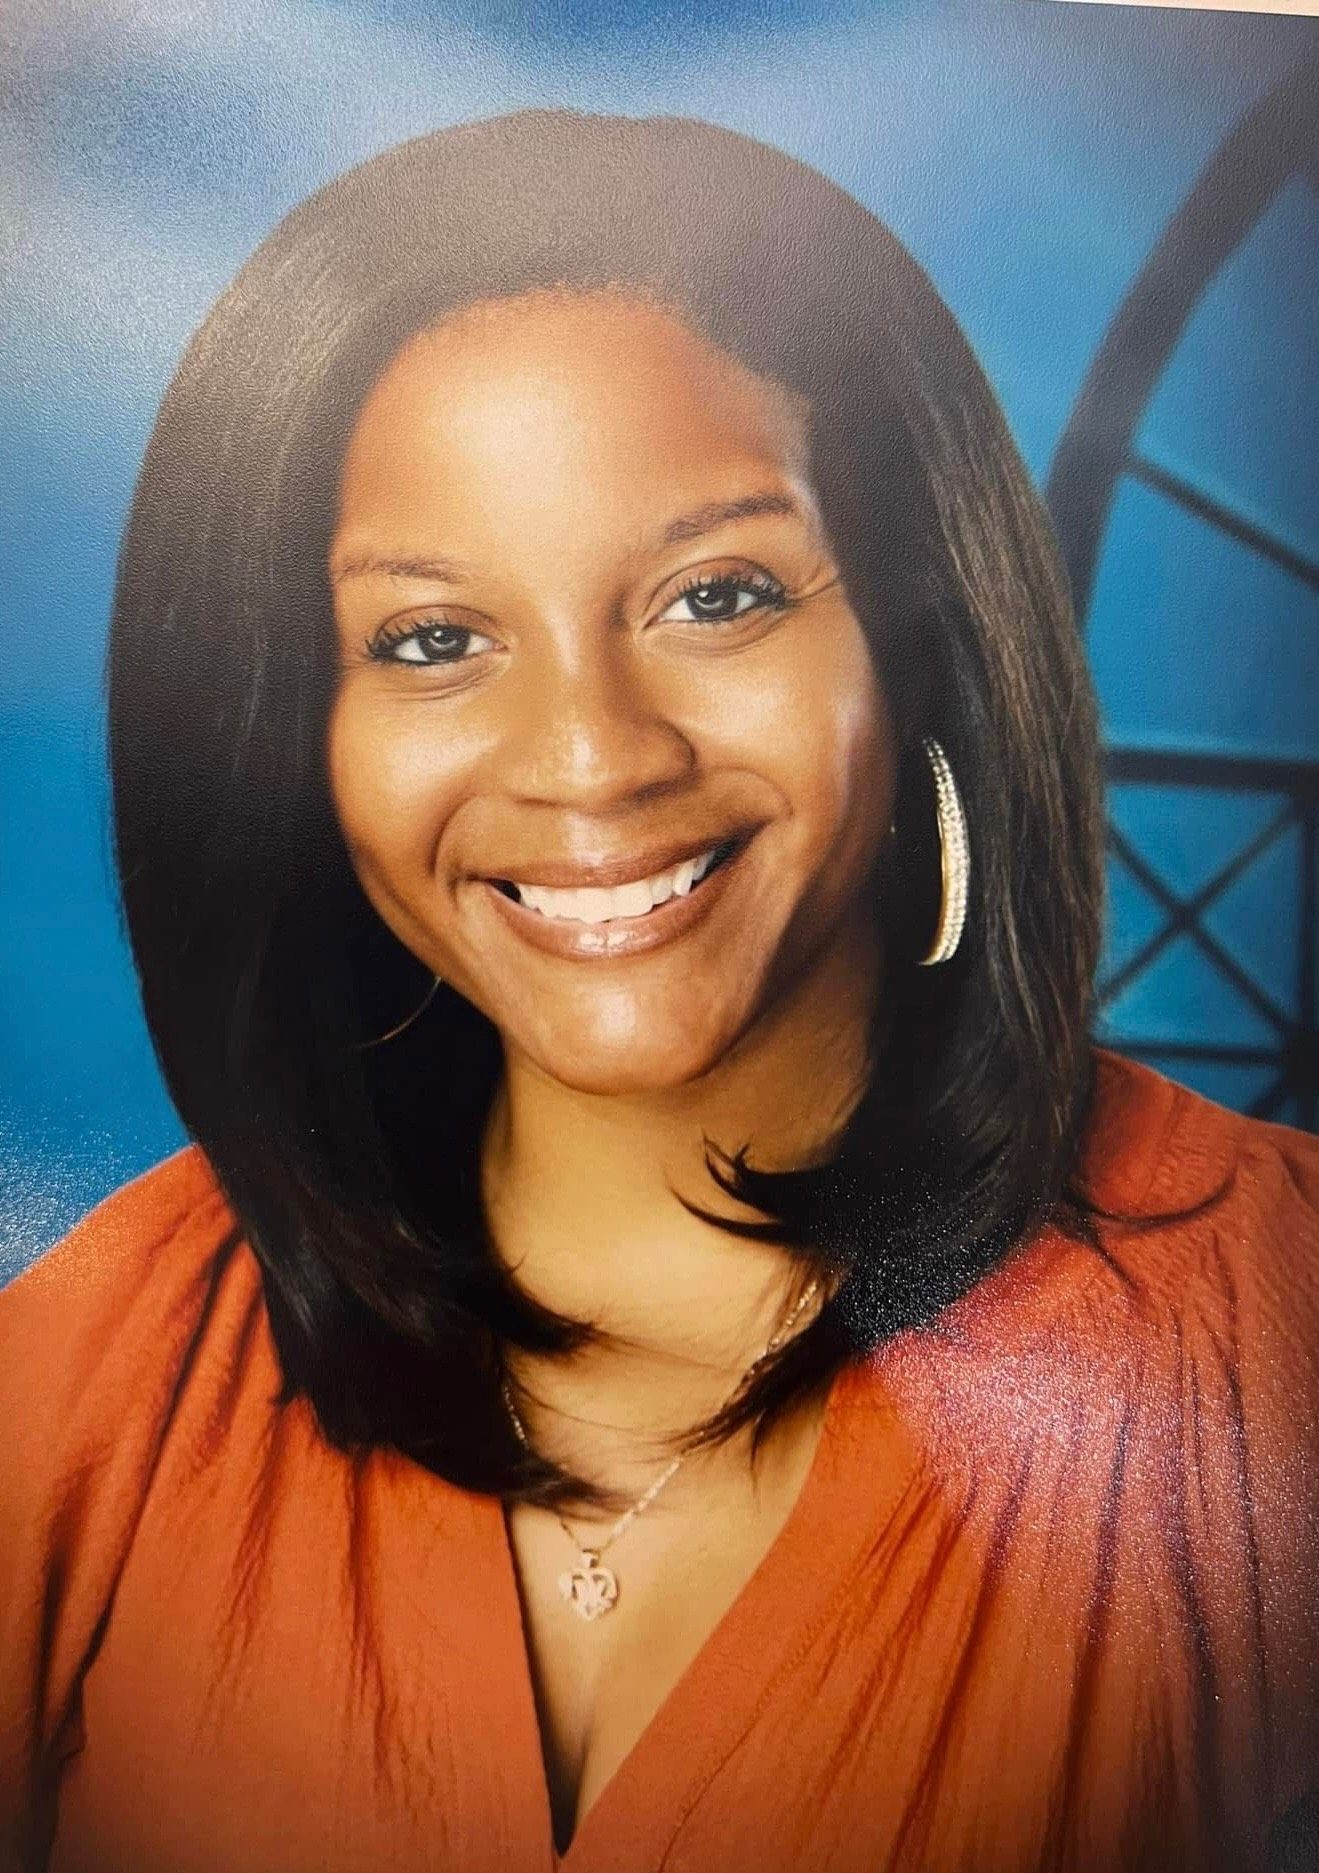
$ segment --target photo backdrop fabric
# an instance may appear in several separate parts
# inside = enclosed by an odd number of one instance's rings
[[[0,559],[7,675],[0,697],[0,843],[5,913],[0,935],[0,1279],[17,1271],[105,1192],[183,1142],[157,1075],[115,906],[102,730],[102,663],[117,544],[153,415],[184,343],[217,292],[284,211],[348,164],[430,128],[534,105],[704,117],[769,141],[823,169],[889,223],[929,271],[977,349],[1034,475],[1047,487],[1064,437],[1086,447],[1076,401],[1168,229],[1234,131],[1307,61],[1319,69],[1319,24],[1298,19],[1015,0],[648,5],[635,0],[448,6],[405,0],[21,0],[0,31],[11,101],[0,123],[10,245],[0,421],[6,444]],[[1109,479],[1085,628],[1112,752],[1114,847],[1103,1034],[1226,1103],[1314,1126],[1319,735],[1319,108],[1287,161],[1220,264],[1192,241],[1177,261],[1192,302],[1130,429],[1131,471]],[[1225,211],[1211,190],[1201,220],[1211,232]],[[1212,185],[1240,191],[1241,163]]]

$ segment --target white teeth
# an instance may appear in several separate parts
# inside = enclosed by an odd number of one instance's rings
[[[713,846],[697,858],[684,861],[662,873],[613,888],[588,887],[575,890],[559,890],[541,886],[515,884],[522,903],[545,916],[594,924],[617,918],[636,918],[644,915],[674,895],[686,896],[708,871],[718,848]]]
[[[652,906],[653,901],[649,885],[643,880],[620,888],[612,894],[620,908],[619,914],[626,916],[644,915]]]
[[[590,923],[603,922],[610,916],[613,893],[609,889],[597,888],[582,888],[575,893],[576,903],[575,915],[578,920]]]

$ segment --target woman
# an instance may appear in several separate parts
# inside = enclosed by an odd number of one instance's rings
[[[1048,528],[977,364],[927,279],[868,212],[804,165],[710,125],[529,112],[419,139],[337,180],[279,226],[209,315],[166,398],[134,501],[115,602],[110,695],[118,864],[150,1027],[192,1146],[112,1197],[6,1295],[5,1784],[12,1862],[60,1869],[563,1868],[1022,1869],[1294,1865],[1318,1773],[1316,1149],[1090,1048],[1101,851],[1094,708]]]

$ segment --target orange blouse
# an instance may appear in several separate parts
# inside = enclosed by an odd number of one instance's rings
[[[1218,1200],[1171,1226],[1106,1233],[1103,1254],[1042,1230],[926,1331],[903,1335],[835,1380],[811,1473],[778,1539],[556,1860],[513,1565],[499,1501],[458,1490],[389,1451],[353,1460],[325,1444],[305,1403],[282,1408],[257,1264],[246,1246],[224,1247],[232,1220],[201,1151],[189,1148],[118,1192],[0,1296],[0,1865],[72,1873],[716,1873],[911,1873],[1300,1868],[1319,1813],[1319,1141],[1239,1118],[1142,1069],[1102,1054],[1086,1163],[1091,1192],[1110,1207],[1184,1211],[1227,1184]]]

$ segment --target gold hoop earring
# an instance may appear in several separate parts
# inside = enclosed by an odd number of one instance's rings
[[[435,976],[425,997],[418,1007],[400,1023],[383,1034],[370,1040],[355,1044],[354,1050],[363,1051],[379,1046],[395,1038],[413,1024],[428,1008],[443,980],[440,976]]]
[[[920,966],[932,966],[949,961],[958,949],[965,927],[969,903],[970,845],[965,811],[950,764],[939,742],[928,735],[921,744],[932,770],[940,850],[941,896],[936,928],[927,953],[919,959]]]

